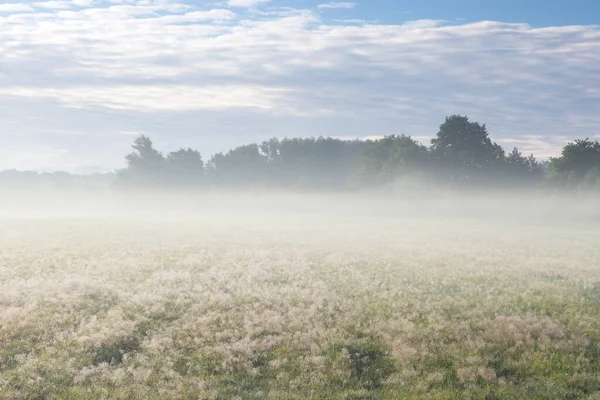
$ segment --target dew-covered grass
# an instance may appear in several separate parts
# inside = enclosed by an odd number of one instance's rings
[[[551,218],[543,212],[531,218],[498,217],[386,212],[317,211],[279,214],[263,210],[252,213],[153,214],[152,218],[129,216],[24,218],[5,216],[0,222],[0,398],[5,399],[406,399],[557,399],[600,398],[600,224],[585,218]]]

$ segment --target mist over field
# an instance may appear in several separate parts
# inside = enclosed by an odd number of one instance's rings
[[[344,399],[423,398],[597,398],[600,387],[600,275],[600,215],[595,198],[475,191],[459,193],[412,186],[412,191],[393,189],[360,193],[328,194],[256,191],[173,194],[161,190],[124,193],[105,191],[5,191],[0,203],[0,397],[10,399],[30,398],[283,399],[301,398]]]
[[[520,0],[486,1],[419,0],[320,1],[316,0],[0,0],[0,400],[301,400],[480,400],[600,400],[600,73],[600,0]]]

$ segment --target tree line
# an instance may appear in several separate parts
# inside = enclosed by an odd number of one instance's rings
[[[485,125],[473,122],[466,116],[452,115],[445,119],[428,147],[407,135],[390,135],[378,140],[344,140],[327,137],[273,139],[241,146],[224,153],[216,153],[206,163],[198,150],[184,147],[165,156],[155,148],[150,138],[142,136],[135,139],[132,153],[126,156],[127,167],[117,173],[116,182],[118,187],[127,188],[169,185],[184,188],[264,188],[322,190],[335,190],[384,187],[404,178],[415,178],[432,183],[456,187],[501,187],[582,190],[600,190],[600,143],[586,138],[569,143],[563,149],[560,156],[539,162],[533,154],[523,155],[517,147],[508,152],[492,140]]]

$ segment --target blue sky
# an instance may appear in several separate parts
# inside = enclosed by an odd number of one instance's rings
[[[470,22],[489,20],[505,22],[525,22],[535,26],[548,26],[582,24],[600,24],[600,2],[593,0],[505,0],[500,1],[488,0],[457,0],[453,1],[441,0],[421,0],[417,1],[397,0],[372,0],[360,7],[360,11],[365,13],[366,18],[378,19],[385,23],[396,23],[407,20],[428,19],[445,19],[453,21],[460,20]]]
[[[333,136],[343,138],[371,138],[393,133],[407,133],[427,144],[447,114],[461,113],[487,125],[492,137],[509,150],[516,146],[541,158],[557,154],[567,141],[580,137],[600,137],[600,28],[600,1],[521,0],[497,1],[454,0],[386,1],[243,0],[9,0],[0,4],[0,169],[9,168],[87,172],[120,168],[134,136],[147,133],[164,153],[182,146],[198,148],[206,158],[215,152],[276,136]]]
[[[418,19],[444,19],[452,21],[473,21],[490,20],[508,22],[526,22],[534,26],[545,26],[591,24],[600,24],[600,1],[589,0],[441,0],[371,0],[359,2],[353,9],[341,9],[336,12],[348,17],[379,21],[386,24],[395,24]],[[314,7],[325,2],[312,0],[290,0],[278,2],[283,6],[309,8]],[[200,0],[197,4],[203,4]]]

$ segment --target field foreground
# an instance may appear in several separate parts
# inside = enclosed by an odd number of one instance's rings
[[[0,398],[5,399],[236,399],[384,399],[391,398],[440,399],[484,398],[539,399],[600,398],[600,224],[584,216],[555,220],[542,212],[535,216],[443,215],[373,211],[353,212],[333,207],[327,212],[307,208],[298,213],[268,211],[176,214],[77,216],[4,216],[0,221]]]

